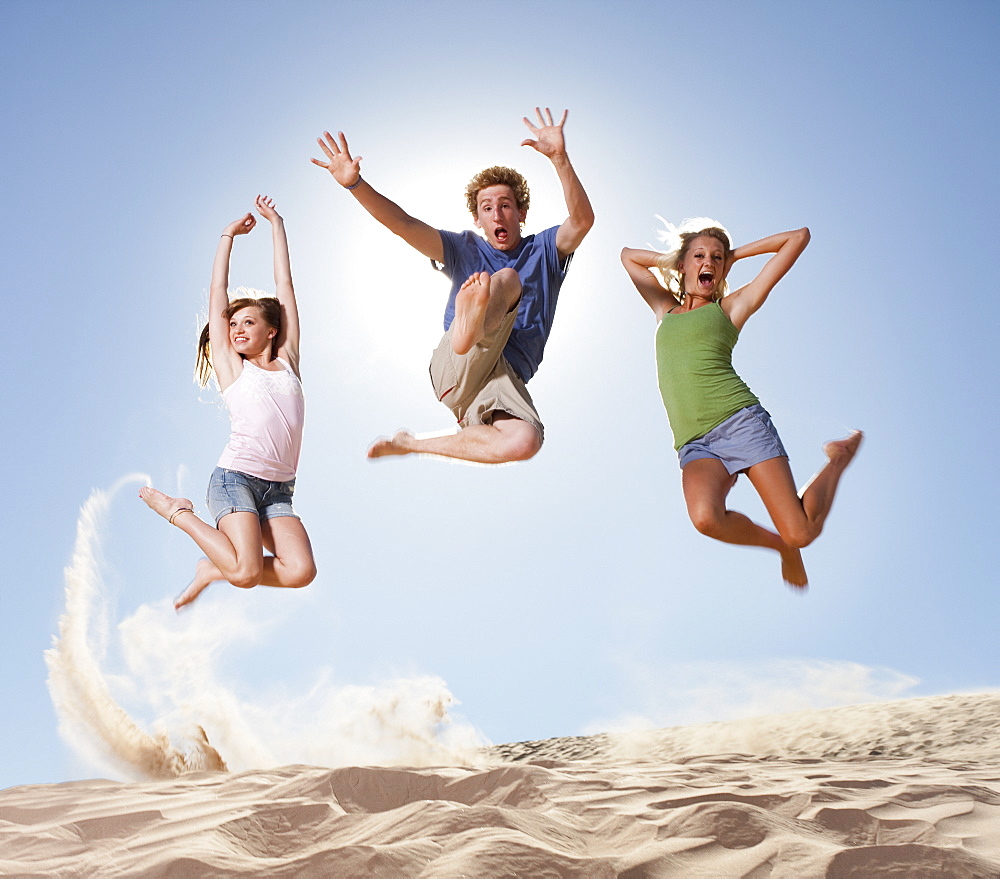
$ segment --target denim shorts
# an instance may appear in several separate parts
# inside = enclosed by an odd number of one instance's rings
[[[216,524],[229,513],[240,512],[257,513],[261,521],[279,517],[299,518],[293,511],[292,507],[295,479],[285,482],[274,482],[237,471],[216,467],[212,474],[208,488],[206,502]]]
[[[740,410],[704,435],[685,444],[677,451],[681,469],[692,461],[704,458],[716,459],[723,463],[730,475],[741,473],[758,463],[787,454],[768,413],[761,405],[755,404]]]

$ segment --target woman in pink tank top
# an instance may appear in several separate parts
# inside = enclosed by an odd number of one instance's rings
[[[138,492],[150,508],[189,535],[207,556],[197,563],[194,579],[174,603],[178,609],[194,601],[211,582],[223,580],[242,588],[264,585],[295,588],[306,586],[315,578],[316,569],[308,534],[291,507],[301,436],[304,405],[299,377],[299,321],[283,220],[268,197],[256,197],[256,211],[272,224],[276,297],[228,299],[229,260],[236,236],[251,233],[257,222],[252,212],[229,224],[221,235],[214,261],[209,300],[209,318],[200,342],[196,374],[203,387],[213,372],[230,413],[232,428],[229,442],[213,474],[208,490],[208,504],[217,524],[215,528],[194,513],[191,499],[171,497],[150,486]]]

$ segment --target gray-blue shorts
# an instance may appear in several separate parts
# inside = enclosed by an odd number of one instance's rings
[[[236,512],[247,512],[256,513],[261,521],[272,518],[285,517],[299,518],[293,511],[292,507],[295,479],[285,482],[274,482],[237,471],[216,467],[210,479],[206,500],[210,513],[214,517],[216,524],[226,515]]]
[[[754,404],[739,411],[705,434],[683,445],[677,452],[681,469],[692,461],[704,458],[713,458],[723,463],[730,475],[737,474],[763,461],[787,454],[768,413],[760,404]]]

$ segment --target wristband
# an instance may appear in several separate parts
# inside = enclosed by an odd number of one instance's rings
[[[223,237],[230,237],[232,241],[233,239],[234,241],[234,236],[224,233],[220,236]]]
[[[360,174],[358,180],[354,184],[344,187],[349,191],[356,189],[361,183],[363,179]]]

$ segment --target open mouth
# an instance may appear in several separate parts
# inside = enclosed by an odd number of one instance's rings
[[[698,282],[701,287],[706,288],[711,288],[714,283],[714,275],[708,271],[703,271],[698,276]]]
[[[507,230],[501,227],[497,227],[494,232],[494,236],[498,242],[502,243],[506,242],[509,234]]]

